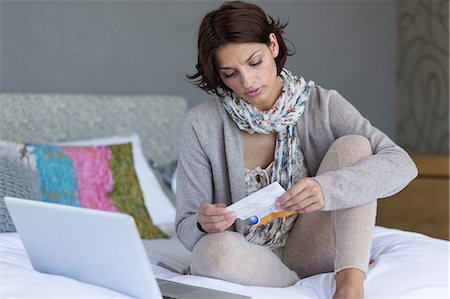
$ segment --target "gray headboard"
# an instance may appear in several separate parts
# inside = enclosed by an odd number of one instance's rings
[[[0,94],[0,140],[19,141],[30,143],[42,143],[66,141],[73,141],[94,138],[116,136],[125,136],[136,132],[140,137],[145,157],[166,164],[177,159],[179,131],[180,122],[187,109],[187,103],[184,97],[164,95],[88,95],[56,94]]]

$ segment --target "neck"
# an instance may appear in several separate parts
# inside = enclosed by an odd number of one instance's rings
[[[282,80],[280,76],[278,76],[274,87],[272,91],[270,92],[269,97],[271,99],[266,105],[260,106],[261,107],[255,106],[255,107],[262,111],[267,111],[271,109],[280,96],[281,95],[282,87]]]

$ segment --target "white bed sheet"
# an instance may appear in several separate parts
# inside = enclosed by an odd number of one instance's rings
[[[366,298],[450,298],[449,289],[449,242],[414,233],[380,227],[376,227],[371,256],[376,260],[369,268],[368,276],[365,282],[365,288]],[[125,296],[109,290],[73,280],[65,277],[43,274],[33,270],[19,237],[16,233],[0,234],[0,298],[127,298]],[[166,240],[144,240],[144,245],[150,257],[156,277],[178,282],[246,295],[255,298],[305,298],[318,299],[331,298],[334,290],[334,278],[332,273],[321,274],[301,280],[293,286],[285,288],[270,288],[245,286],[209,278],[190,275],[182,275],[158,266],[156,258],[181,264],[187,264],[189,259],[189,252],[184,248],[176,237]]]

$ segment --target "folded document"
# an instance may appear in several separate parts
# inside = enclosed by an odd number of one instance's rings
[[[288,216],[295,213],[295,211],[283,211],[276,208],[276,200],[286,191],[277,181],[271,184],[244,198],[233,204],[227,207],[227,210],[231,212],[235,212],[237,218],[248,221],[250,224],[259,226],[266,223],[273,218],[280,218]]]

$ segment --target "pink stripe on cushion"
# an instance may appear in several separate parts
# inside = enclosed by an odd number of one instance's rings
[[[83,147],[65,146],[60,148],[69,155],[73,161],[77,179],[77,187],[79,195],[79,205],[82,207],[110,211],[117,211],[112,200],[107,194],[112,190],[113,179],[109,164],[109,160],[112,156],[112,152],[110,148],[106,146]]]

